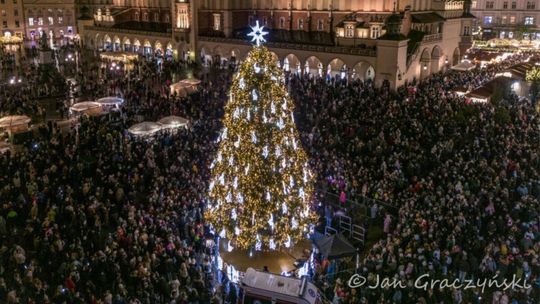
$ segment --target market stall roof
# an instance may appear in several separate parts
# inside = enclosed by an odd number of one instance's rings
[[[493,94],[498,88],[503,88],[510,85],[511,79],[507,77],[499,76],[488,82],[482,86],[475,89],[465,95],[465,97],[470,98],[478,99],[487,101]]]
[[[181,117],[177,116],[168,116],[159,120],[157,123],[161,125],[162,127],[167,128],[171,128],[186,127],[189,122],[186,118]]]
[[[176,94],[180,96],[186,96],[189,94],[194,93],[197,89],[197,85],[201,82],[191,81],[186,79],[181,81],[180,81],[170,85],[171,94]]]
[[[80,112],[94,108],[97,108],[101,106],[100,104],[92,101],[83,101],[85,102],[81,102],[77,103],[70,107],[70,110],[78,112]]]
[[[70,112],[76,114],[98,115],[102,113],[102,108],[100,104],[95,102],[89,101],[84,101],[86,102],[81,102],[77,103],[70,107]]]
[[[527,72],[536,66],[533,63],[529,62],[524,62],[512,66],[502,72],[503,73],[497,74],[500,75],[518,80],[525,80]]]
[[[324,236],[320,238],[315,238],[314,241],[315,245],[319,248],[319,252],[325,257],[329,259],[336,259],[355,255],[357,253],[357,249],[341,234],[330,235]]]
[[[115,105],[119,106],[120,105],[124,103],[124,99],[122,98],[117,97],[113,96],[108,96],[110,97],[99,98],[101,99],[96,100],[96,102],[102,105],[112,106]]]
[[[154,122],[142,122],[131,126],[128,130],[128,132],[134,135],[141,135],[139,136],[151,135],[161,130],[162,128],[163,127],[159,124]]]
[[[467,60],[465,60],[460,63],[452,67],[451,68],[451,69],[459,71],[468,71],[474,69],[476,65]]]
[[[9,115],[11,116],[7,116],[0,118],[0,128],[10,128],[16,126],[25,125],[29,123],[30,123],[31,119],[27,116],[21,115]]]
[[[194,86],[195,85],[199,85],[201,82],[201,80],[194,78],[186,78],[188,79],[181,80],[180,83],[186,83],[186,84]]]

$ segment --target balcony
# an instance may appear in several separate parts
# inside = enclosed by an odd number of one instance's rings
[[[443,36],[442,33],[437,33],[435,34],[427,34],[423,36],[422,41],[422,42],[426,42],[428,43],[433,42],[442,41]]]
[[[126,29],[109,27],[101,26],[84,26],[85,31],[95,31],[113,33],[113,34],[118,33],[126,34],[141,35],[152,36],[167,37],[171,38],[171,33],[165,32],[148,31],[142,30]]]
[[[296,50],[312,52],[317,52],[334,53],[354,55],[372,57],[376,57],[377,52],[376,52],[375,48],[361,48],[347,47],[331,46],[311,45],[291,43],[273,42],[267,42],[265,45],[270,48],[292,49]],[[246,45],[252,45],[249,41],[243,39],[239,39],[219,37],[210,37],[198,36],[199,41],[203,41],[221,43],[239,44]]]

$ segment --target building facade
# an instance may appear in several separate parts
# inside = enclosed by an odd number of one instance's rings
[[[8,56],[13,56],[20,57],[22,51],[22,42],[24,34],[24,21],[22,5],[22,0],[0,0],[0,23],[1,27],[0,36],[0,54],[11,54]]]
[[[185,59],[199,60],[204,64],[222,64],[243,59],[251,47],[246,36],[250,26],[257,21],[267,27],[270,32],[267,45],[284,69],[293,73],[308,73],[323,76],[327,75],[351,78],[370,79],[378,84],[387,83],[394,88],[414,79],[421,79],[459,62],[462,54],[471,44],[473,17],[470,13],[470,2],[457,0],[272,0],[114,0],[110,1],[88,1],[84,10],[92,11],[85,17],[79,19],[79,31],[86,47],[103,50],[137,52],[147,56],[168,56]]]
[[[42,34],[45,33],[50,41],[51,46],[60,46],[77,37],[75,7],[75,0],[21,0],[23,4],[26,25],[25,32],[25,37],[29,44],[33,46],[37,45]]]
[[[540,30],[538,23],[540,16],[540,0],[476,0],[472,2],[472,12],[477,18],[475,22],[474,29],[478,36],[483,39],[501,38],[504,39],[527,39],[534,40],[540,37]]]

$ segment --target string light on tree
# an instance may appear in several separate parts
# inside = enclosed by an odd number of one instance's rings
[[[205,214],[207,221],[213,225],[215,231],[222,231],[230,245],[240,249],[271,250],[291,247],[304,238],[311,224],[316,222],[316,218],[311,209],[310,203],[313,195],[313,177],[309,169],[307,156],[302,146],[293,118],[294,105],[285,88],[283,71],[277,66],[270,51],[261,45],[267,32],[257,23],[249,35],[256,44],[240,67],[231,87],[229,101],[226,106],[223,123],[228,135],[219,137],[218,161],[213,163],[209,192],[209,207]]]

